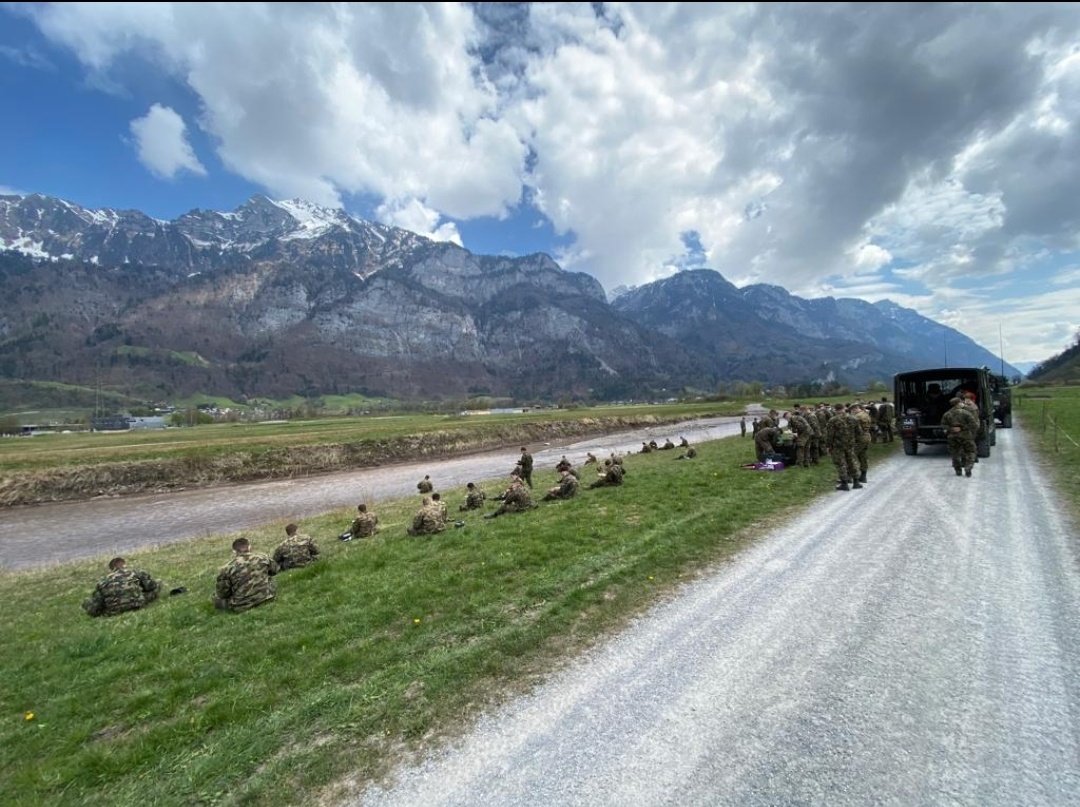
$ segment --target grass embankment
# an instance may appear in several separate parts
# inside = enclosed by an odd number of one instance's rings
[[[688,404],[645,407],[607,407],[584,410],[555,410],[518,415],[456,416],[413,415],[388,418],[348,418],[269,424],[225,424],[159,431],[46,435],[0,441],[0,506],[86,498],[104,493],[128,493],[307,475],[430,457],[443,457],[508,445],[602,433],[739,411],[742,405]]]
[[[1025,431],[1032,436],[1035,446],[1048,461],[1050,473],[1061,482],[1061,491],[1068,501],[1073,516],[1080,519],[1080,445],[1080,395],[1080,387],[1038,386],[1024,386],[1014,390],[1014,413]]]
[[[103,572],[103,561],[0,576],[0,598],[8,615],[0,674],[0,774],[7,804],[303,804],[342,796],[342,781],[358,785],[384,772],[406,748],[460,729],[486,707],[532,684],[569,656],[634,615],[700,568],[732,556],[763,534],[766,523],[834,487],[832,464],[774,473],[741,470],[753,450],[749,438],[705,443],[694,461],[676,461],[677,450],[628,457],[624,486],[583,491],[574,501],[542,504],[533,512],[484,521],[477,512],[462,514],[468,525],[432,538],[406,537],[415,498],[378,507],[383,530],[375,539],[343,545],[334,539],[352,516],[343,510],[300,523],[319,542],[324,557],[314,566],[278,577],[278,600],[240,615],[216,613],[210,602],[217,568],[228,559],[230,535],[129,555],[129,563],[190,592],[117,617],[91,620],[78,607]],[[284,532],[281,524],[247,533],[257,550],[270,552]],[[442,491],[454,511],[465,491]],[[538,493],[555,479],[545,472],[534,479]],[[873,446],[877,456],[893,447]]]

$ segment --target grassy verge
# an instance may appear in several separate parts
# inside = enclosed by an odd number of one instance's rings
[[[469,512],[466,526],[427,539],[408,538],[404,529],[417,503],[412,499],[379,507],[382,533],[367,542],[342,544],[333,539],[351,517],[340,511],[303,522],[300,528],[318,540],[325,557],[314,566],[278,578],[278,600],[242,615],[218,614],[209,603],[217,568],[227,559],[231,537],[218,536],[129,556],[129,563],[190,592],[114,618],[90,620],[78,608],[102,572],[102,561],[0,576],[0,598],[9,614],[0,669],[0,775],[9,804],[304,804],[335,796],[384,772],[403,750],[461,729],[484,708],[534,683],[565,659],[641,610],[697,570],[730,557],[758,538],[765,523],[832,489],[832,466],[767,473],[740,470],[752,450],[749,440],[728,439],[700,446],[698,459],[679,462],[672,451],[629,457],[626,483],[620,488],[585,490],[576,499],[489,521]],[[247,533],[257,550],[270,551],[282,534],[281,524]],[[443,491],[453,510],[464,497],[464,490]],[[536,478],[537,489],[554,482],[553,474]],[[876,456],[893,447],[873,446]]]
[[[1031,435],[1038,450],[1047,459],[1050,472],[1061,482],[1060,489],[1067,500],[1074,516],[1080,519],[1080,445],[1080,387],[1034,387],[1025,385],[1014,392],[1014,412],[1026,432]]]

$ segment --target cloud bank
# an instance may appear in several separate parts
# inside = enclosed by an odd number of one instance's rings
[[[1006,323],[1008,359],[1038,359],[1065,345],[1077,328],[1080,290],[1053,284],[1058,271],[1076,266],[1080,225],[1080,14],[1066,4],[889,5],[713,4],[430,4],[245,4],[39,5],[24,9],[51,40],[71,50],[101,81],[124,87],[126,71],[152,68],[172,77],[198,100],[197,126],[214,142],[222,165],[277,195],[335,205],[352,194],[372,195],[384,220],[449,240],[460,240],[454,221],[511,216],[532,204],[571,244],[559,258],[570,268],[591,272],[608,287],[647,282],[693,262],[716,268],[735,283],[771,282],[803,295],[889,297],[936,319],[954,316],[960,329],[996,349],[1000,322],[1010,310],[1041,319],[1039,327]],[[182,119],[165,106],[132,124],[144,164],[164,177],[203,169],[185,141]]]

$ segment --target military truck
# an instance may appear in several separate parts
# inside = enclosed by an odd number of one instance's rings
[[[917,455],[920,445],[943,444],[947,442],[945,429],[941,424],[941,418],[950,407],[950,399],[972,392],[978,411],[980,427],[976,440],[976,449],[978,457],[989,457],[991,448],[996,442],[992,375],[987,368],[961,368],[951,367],[919,370],[897,374],[894,378],[894,397],[898,430],[906,455]]]
[[[993,400],[993,415],[998,424],[1004,428],[1012,428],[1011,391],[1008,378],[1003,375],[991,375],[991,392]]]

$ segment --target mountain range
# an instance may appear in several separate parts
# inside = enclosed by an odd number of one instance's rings
[[[898,371],[943,364],[943,345],[951,365],[999,365],[998,359],[962,334],[888,301],[872,304],[852,299],[802,299],[770,284],[737,288],[713,270],[689,270],[621,294],[610,302],[600,284],[588,274],[564,271],[546,254],[511,257],[475,255],[460,247],[298,200],[277,202],[257,195],[232,212],[194,210],[168,222],[135,211],[91,210],[54,197],[0,195],[0,378],[65,382],[125,390],[151,399],[205,392],[234,397],[357,392],[403,398],[489,394],[524,398],[636,398],[689,387],[710,392],[719,382],[736,380],[791,384],[833,381],[855,385],[889,378]]]

